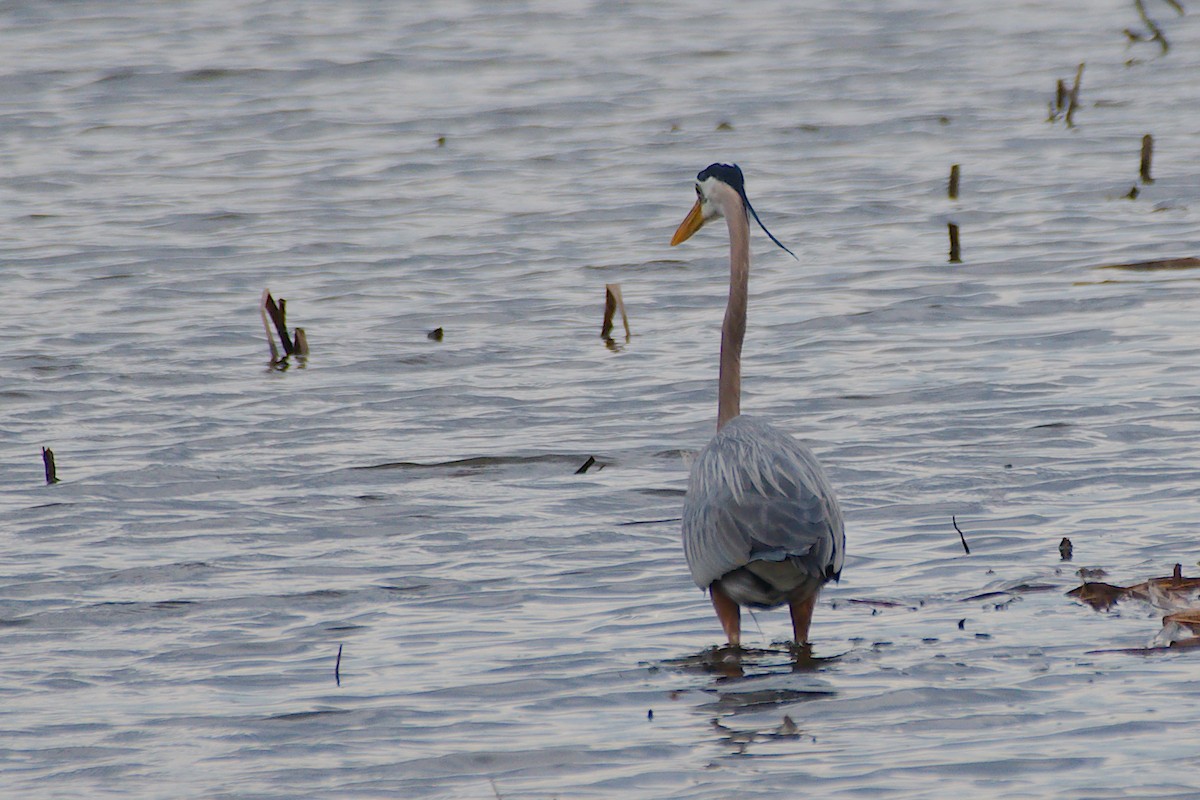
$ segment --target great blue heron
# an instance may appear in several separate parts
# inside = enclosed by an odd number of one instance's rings
[[[743,174],[737,165],[712,164],[697,175],[695,204],[673,236],[672,246],[685,241],[711,219],[725,217],[730,237],[730,292],[722,329],[718,399],[718,432],[694,460],[684,503],[682,530],[686,559],[695,583],[707,591],[731,646],[740,646],[740,607],[770,608],[789,604],[795,643],[805,645],[817,595],[825,582],[840,577],[846,545],[841,511],[832,488],[815,456],[794,438],[755,418],[740,415],[740,359],[746,324],[750,259],[749,216],[754,218],[775,244],[791,254],[764,226],[746,197]]]

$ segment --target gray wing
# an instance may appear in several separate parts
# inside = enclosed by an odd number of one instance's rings
[[[777,561],[791,559],[820,581],[839,576],[844,558],[844,527],[837,499],[816,457],[794,438],[756,419],[740,416],[726,424],[694,460],[684,505],[683,538],[686,559],[695,582],[703,589],[727,573],[754,560]]]

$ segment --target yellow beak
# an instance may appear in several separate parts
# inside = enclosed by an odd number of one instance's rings
[[[701,203],[698,199],[691,210],[675,232],[670,243],[673,247],[687,240],[704,225],[705,221],[701,207]]]

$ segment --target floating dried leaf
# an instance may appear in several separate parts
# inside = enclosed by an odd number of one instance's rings
[[[1068,592],[1067,595],[1074,597],[1090,605],[1097,610],[1106,610],[1116,603],[1127,592],[1125,588],[1101,582],[1086,582],[1081,586]]]

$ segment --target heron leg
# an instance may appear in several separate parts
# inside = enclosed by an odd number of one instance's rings
[[[818,593],[802,589],[793,593],[789,600],[790,611],[793,625],[794,640],[797,645],[808,644],[808,633]]]
[[[714,583],[710,587],[710,596],[715,611],[727,637],[729,647],[740,647],[740,608],[737,603],[724,592],[718,584]]]

